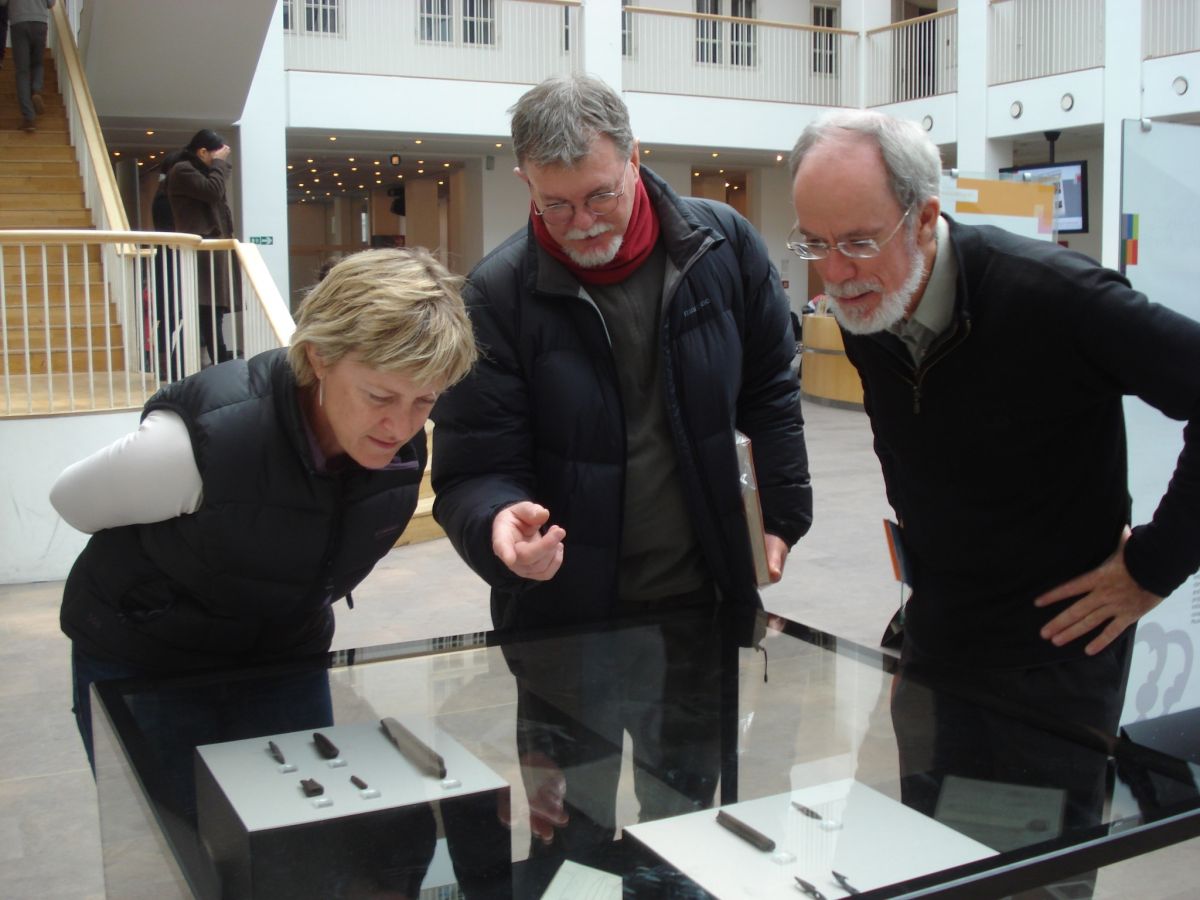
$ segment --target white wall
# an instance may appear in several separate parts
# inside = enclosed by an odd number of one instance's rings
[[[1151,118],[1194,114],[1200,101],[1200,53],[1188,53],[1157,59],[1146,60],[1142,65],[1142,89],[1143,115]],[[1176,77],[1183,77],[1187,82],[1186,93],[1178,94],[1174,84]]]
[[[482,202],[483,220],[482,247],[485,255],[492,250],[528,221],[530,198],[526,185],[512,173],[515,161],[510,152],[501,156],[495,157],[495,168],[491,171],[483,170],[482,187],[483,197]]]
[[[246,242],[252,237],[268,237],[272,243],[259,246],[260,252],[282,296],[288,298],[290,277],[286,169],[286,80],[283,67],[283,32],[281,15],[272,18],[243,113],[239,121],[240,158],[233,161],[241,199],[241,229],[237,236]]]
[[[4,516],[0,516],[0,583],[8,584],[63,579],[88,538],[62,521],[49,502],[49,490],[56,478],[66,466],[137,428],[140,414],[137,410],[115,413],[0,420],[0,457],[5,463],[0,469],[0,496],[5,498]]]
[[[422,134],[493,136],[508,141],[509,118],[506,112],[527,89],[529,85],[290,71],[287,75],[288,127],[314,130],[327,133],[349,130]]]

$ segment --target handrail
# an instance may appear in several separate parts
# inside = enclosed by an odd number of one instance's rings
[[[646,14],[689,19],[722,22],[752,26],[759,26],[788,29],[809,32],[857,36],[858,32],[843,29],[749,18],[725,16],[637,6],[627,6],[622,8],[622,13]]]
[[[233,243],[242,269],[250,283],[254,293],[258,295],[268,322],[281,346],[288,346],[296,327],[287,305],[279,291],[256,245],[233,241],[202,241],[202,248],[207,248],[210,244],[225,243]]]
[[[82,138],[97,177],[96,183],[105,220],[110,225],[128,231],[129,224],[114,176],[108,161],[108,153],[75,41],[63,4],[55,4],[50,11],[54,20],[59,55],[66,68],[70,90],[76,95],[76,104],[83,133]]]
[[[955,15],[958,9],[952,8],[902,20],[894,23],[868,30],[865,34],[869,36],[890,31],[898,30],[908,26]]]
[[[59,229],[0,229],[0,244],[27,243],[49,240],[56,244],[67,244],[71,245],[117,241],[162,245],[182,245],[197,248],[206,242],[197,235],[186,233],[133,231],[129,230]],[[223,247],[216,247],[212,249],[230,249]]]

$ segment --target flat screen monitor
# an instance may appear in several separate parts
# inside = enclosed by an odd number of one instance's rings
[[[1082,160],[1057,163],[1031,164],[1008,167],[1000,169],[1001,178],[1018,179],[1048,184],[1054,186],[1054,218],[1055,228],[1058,233],[1080,233],[1088,231],[1087,174],[1087,162]]]

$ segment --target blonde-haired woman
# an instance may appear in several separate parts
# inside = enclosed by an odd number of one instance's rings
[[[290,659],[328,650],[335,625],[331,605],[351,591],[392,546],[414,511],[426,454],[423,426],[440,393],[466,375],[476,357],[476,346],[460,293],[461,281],[422,249],[365,251],[342,260],[301,305],[291,347],[217,365],[164,388],[147,402],[139,430],[66,469],[53,487],[50,500],[69,524],[93,535],[68,576],[61,612],[62,629],[72,640],[76,716],[88,755],[92,759],[88,686],[92,681]]]

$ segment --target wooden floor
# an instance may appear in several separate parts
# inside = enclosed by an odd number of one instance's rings
[[[154,376],[137,373],[114,373],[35,375],[14,374],[6,376],[0,370],[0,417],[21,417],[141,408],[145,402],[158,388],[159,384]]]

